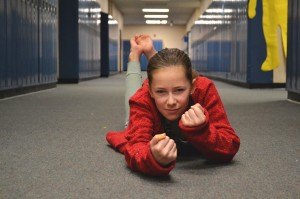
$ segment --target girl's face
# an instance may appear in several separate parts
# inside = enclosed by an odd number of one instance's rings
[[[174,121],[180,118],[183,113],[187,110],[189,103],[189,95],[192,90],[192,86],[190,82],[186,77],[184,67],[180,66],[168,67],[158,69],[153,71],[152,76],[152,82],[150,88],[150,95],[154,100],[157,107],[159,111],[164,117],[170,121]]]

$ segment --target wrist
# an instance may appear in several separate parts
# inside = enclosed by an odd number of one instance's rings
[[[129,57],[129,62],[139,62],[141,54],[136,53],[132,52],[130,52]]]
[[[158,52],[153,48],[151,51],[147,52],[145,52],[145,54],[147,58],[147,60],[149,60]]]

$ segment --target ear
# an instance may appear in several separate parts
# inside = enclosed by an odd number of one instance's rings
[[[195,83],[196,79],[195,77],[192,81],[192,85],[190,94],[193,94],[195,90]]]
[[[154,99],[153,94],[153,93],[149,85],[149,93],[152,99],[153,97]]]

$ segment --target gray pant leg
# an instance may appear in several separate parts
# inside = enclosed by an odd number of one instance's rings
[[[132,95],[142,86],[142,79],[140,63],[138,62],[129,62],[127,68],[126,81],[125,100],[125,123],[127,123],[129,119],[130,110],[129,105],[129,100]]]

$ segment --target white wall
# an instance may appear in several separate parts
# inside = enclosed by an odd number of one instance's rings
[[[108,0],[98,0],[96,1],[100,4],[101,10],[101,12],[108,13]]]
[[[163,48],[178,48],[183,50],[183,38],[186,32],[185,33],[186,28],[183,24],[183,26],[177,26],[175,25],[171,27],[172,26],[160,25],[135,25],[127,26],[125,25],[123,29],[122,35],[122,39],[124,40],[128,40],[132,37],[137,34],[149,34],[153,40],[162,40],[163,42]]]

